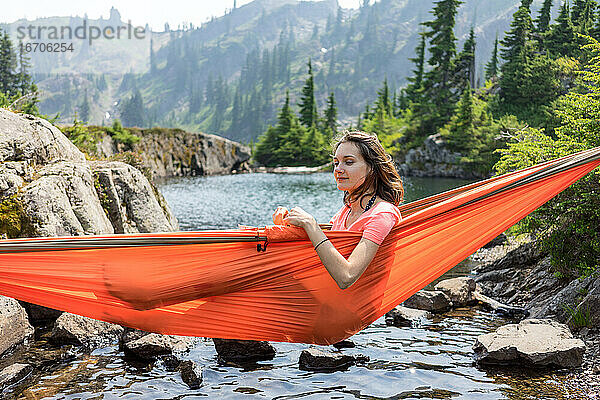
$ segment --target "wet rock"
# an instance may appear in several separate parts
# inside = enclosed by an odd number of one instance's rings
[[[46,307],[40,306],[35,304],[22,301],[18,301],[25,309],[29,318],[30,323],[35,326],[39,326],[53,324],[56,320],[63,312],[61,311]]]
[[[349,340],[343,340],[341,341],[336,343],[332,345],[334,347],[339,350],[339,349],[348,348],[355,348],[355,343]]]
[[[118,341],[119,337],[123,334],[124,328],[118,325],[64,312],[55,322],[50,338],[55,344],[70,344],[81,345],[89,349],[107,346]]]
[[[181,363],[180,367],[180,371],[182,379],[188,386],[191,389],[197,389],[201,386],[202,382],[202,375],[203,371],[202,367],[193,361],[187,360]]]
[[[180,366],[182,362],[178,357],[172,354],[168,354],[163,356],[159,357],[160,360],[167,371],[176,371]]]
[[[405,307],[422,310],[430,311],[435,313],[446,311],[452,307],[452,302],[446,294],[440,291],[431,291],[421,290],[402,303]]]
[[[214,339],[213,340],[219,359],[224,362],[235,362],[240,363],[270,360],[274,358],[276,352],[274,347],[269,342],[265,341],[238,340],[226,339]]]
[[[194,339],[188,337],[169,335],[163,335],[154,333],[150,333],[137,339],[126,342],[123,345],[124,350],[128,355],[147,360],[153,360],[160,356],[171,354],[175,352],[183,352],[189,350],[189,349]]]
[[[14,113],[0,107],[0,161],[26,161],[41,165],[59,161],[85,162],[85,157],[77,148],[60,130],[47,121],[30,115]]]
[[[436,291],[440,291],[446,294],[450,299],[454,307],[455,306],[470,305],[478,303],[476,299],[475,299],[473,294],[476,288],[476,284],[473,278],[467,277],[460,277],[443,280],[436,284],[434,288]]]
[[[123,332],[119,340],[120,344],[122,345],[129,342],[139,339],[142,337],[150,334],[150,332],[148,332],[141,330],[125,327]]]
[[[0,371],[0,394],[3,389],[7,387],[15,384],[19,382],[25,378],[30,374],[33,369],[32,365],[26,364],[16,363],[6,367]]]
[[[535,367],[545,367],[571,368],[581,365],[585,349],[585,345],[582,340],[574,338],[566,325],[547,319],[528,319],[516,324],[502,326],[492,333],[481,335],[477,338],[473,348],[476,353],[476,360],[482,364],[513,365]]]
[[[431,314],[427,311],[405,307],[403,306],[398,306],[386,313],[385,317],[386,325],[401,327],[415,327],[420,325],[426,319],[430,318]]]
[[[0,356],[31,338],[34,332],[33,328],[29,323],[25,309],[19,304],[17,300],[8,297],[0,296]]]
[[[517,317],[524,318],[528,316],[529,312],[523,308],[519,307],[515,307],[504,304],[501,303],[482,294],[475,290],[474,296],[485,308],[490,309],[500,315],[503,315],[509,317]]]
[[[313,348],[302,351],[299,360],[299,368],[303,370],[310,371],[330,372],[344,370],[355,364],[362,362],[367,362],[369,358],[362,355],[348,355],[321,350]]]
[[[175,231],[179,229],[177,221],[166,202],[160,193],[155,192],[147,178],[138,170],[130,165],[122,162],[95,161],[90,164],[98,183],[97,190],[116,233],[160,232]]]

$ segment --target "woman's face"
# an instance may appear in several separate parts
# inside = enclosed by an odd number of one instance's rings
[[[370,171],[370,168],[362,156],[357,146],[351,142],[342,142],[337,148],[333,159],[334,167],[334,176],[339,190],[352,192],[358,188],[364,181],[367,175]]]

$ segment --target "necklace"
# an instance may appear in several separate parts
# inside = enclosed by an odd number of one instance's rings
[[[368,211],[373,205],[376,199],[377,193],[375,193],[370,199],[367,204],[364,210],[364,212]]]

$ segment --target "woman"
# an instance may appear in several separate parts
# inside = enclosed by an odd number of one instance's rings
[[[274,222],[299,226],[305,230],[324,266],[340,288],[344,290],[357,281],[374,257],[379,247],[390,231],[401,219],[400,211],[397,207],[403,197],[403,186],[399,175],[395,168],[390,156],[386,154],[376,136],[361,132],[345,132],[334,146],[334,175],[338,189],[344,191],[344,205],[331,220],[333,230],[344,230],[362,232],[363,236],[347,260],[327,238],[312,215],[297,207],[288,210],[283,207],[278,207],[273,216]]]

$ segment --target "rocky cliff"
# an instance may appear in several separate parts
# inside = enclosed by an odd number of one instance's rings
[[[432,177],[440,177],[470,179],[483,179],[489,177],[476,171],[468,170],[459,162],[461,155],[446,148],[440,134],[429,135],[420,147],[409,150],[406,154],[400,155],[395,157],[399,173],[403,176]]]
[[[250,157],[250,148],[233,141],[214,135],[202,133],[192,133],[177,129],[154,128],[150,129],[126,128],[133,134],[142,139],[130,148],[134,151],[140,153],[153,178],[160,178],[176,176],[188,176],[226,174],[234,172],[248,171],[248,161]],[[98,155],[105,157],[110,157],[129,148],[125,144],[115,141],[110,135],[106,134],[101,137],[96,146]]]

